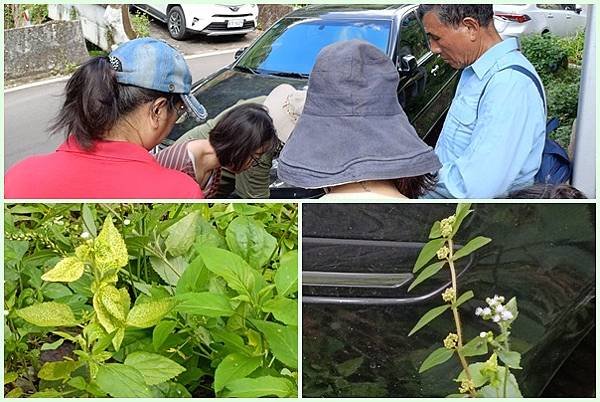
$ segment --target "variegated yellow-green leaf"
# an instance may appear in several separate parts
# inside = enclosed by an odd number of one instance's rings
[[[120,291],[111,285],[107,285],[100,288],[93,297],[93,304],[98,320],[100,323],[108,333],[112,333],[115,329],[124,327],[129,308],[129,296],[125,290]]]
[[[95,259],[97,267],[103,272],[118,269],[124,266],[128,263],[128,254],[125,243],[122,236],[114,226],[112,222],[112,218],[110,213],[106,218],[102,229],[95,241]]]
[[[125,364],[135,368],[141,373],[147,385],[154,385],[162,383],[169,380],[185,371],[186,369],[172,360],[159,354],[138,351],[132,353],[127,356],[124,362]]]
[[[75,255],[82,261],[92,261],[93,259],[93,248],[91,247],[87,244],[82,244],[75,249]]]
[[[112,340],[112,343],[115,349],[115,351],[119,351],[122,342],[124,338],[125,330],[125,328],[120,328],[116,330],[116,333]]]
[[[46,302],[44,303],[36,304],[16,311],[17,315],[29,323],[42,327],[67,326],[74,326],[78,324],[69,305],[55,302]]]
[[[142,328],[147,328],[152,326],[159,322],[174,306],[174,301],[170,298],[163,298],[163,299],[152,301],[134,306],[130,311],[127,318],[127,325]]]
[[[71,373],[72,372],[79,367],[82,363],[75,361],[56,361],[54,362],[48,362],[44,364],[38,373],[38,377],[42,379],[51,381],[69,378]]]
[[[78,257],[66,257],[59,261],[54,268],[45,273],[41,278],[46,281],[51,282],[74,282],[82,276],[85,266],[83,262]]]

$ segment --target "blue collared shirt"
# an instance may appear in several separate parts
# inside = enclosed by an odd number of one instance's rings
[[[514,38],[509,38],[492,47],[470,66],[463,70],[456,93],[446,119],[435,150],[443,166],[439,173],[439,180],[435,191],[449,198],[491,198],[501,196],[507,192],[533,184],[533,179],[539,168],[545,140],[546,112],[544,103],[535,84],[531,78],[521,72],[509,69],[498,72],[504,67],[517,64],[533,72],[539,78],[534,68],[518,49],[518,41]]]

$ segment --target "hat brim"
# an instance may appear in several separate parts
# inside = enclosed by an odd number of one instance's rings
[[[205,121],[208,116],[207,112],[203,105],[199,103],[197,99],[191,95],[181,94],[181,98],[187,109],[189,113],[196,121],[201,122]]]
[[[368,180],[384,180],[418,176],[438,171],[442,165],[430,146],[426,145],[418,136],[404,115],[380,116],[317,116],[304,114],[300,118],[292,136],[283,149],[279,158],[278,175],[280,179],[292,185],[304,188],[321,188]]]
[[[291,109],[298,108],[296,112],[300,115],[306,96],[306,91],[297,90],[292,86],[288,84],[281,84],[273,89],[269,94],[263,104],[267,109],[273,121],[277,136],[281,142],[286,143],[296,125],[296,121],[290,113]],[[289,105],[290,102],[296,102],[296,104]]]

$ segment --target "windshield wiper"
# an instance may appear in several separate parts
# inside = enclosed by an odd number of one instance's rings
[[[270,75],[282,77],[297,78],[306,79],[304,78],[309,78],[309,74],[300,73],[294,72],[269,72],[268,74]]]

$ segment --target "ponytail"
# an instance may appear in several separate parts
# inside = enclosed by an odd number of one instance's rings
[[[112,129],[121,118],[145,103],[151,102],[160,97],[166,98],[170,109],[174,110],[179,96],[175,94],[168,94],[143,88],[127,85],[122,85],[117,82],[115,71],[106,57],[94,57],[80,66],[66,84],[65,95],[65,100],[62,107],[50,127],[51,133],[65,132],[67,136],[72,135],[83,149],[90,149],[94,141],[103,139],[105,133]]]

